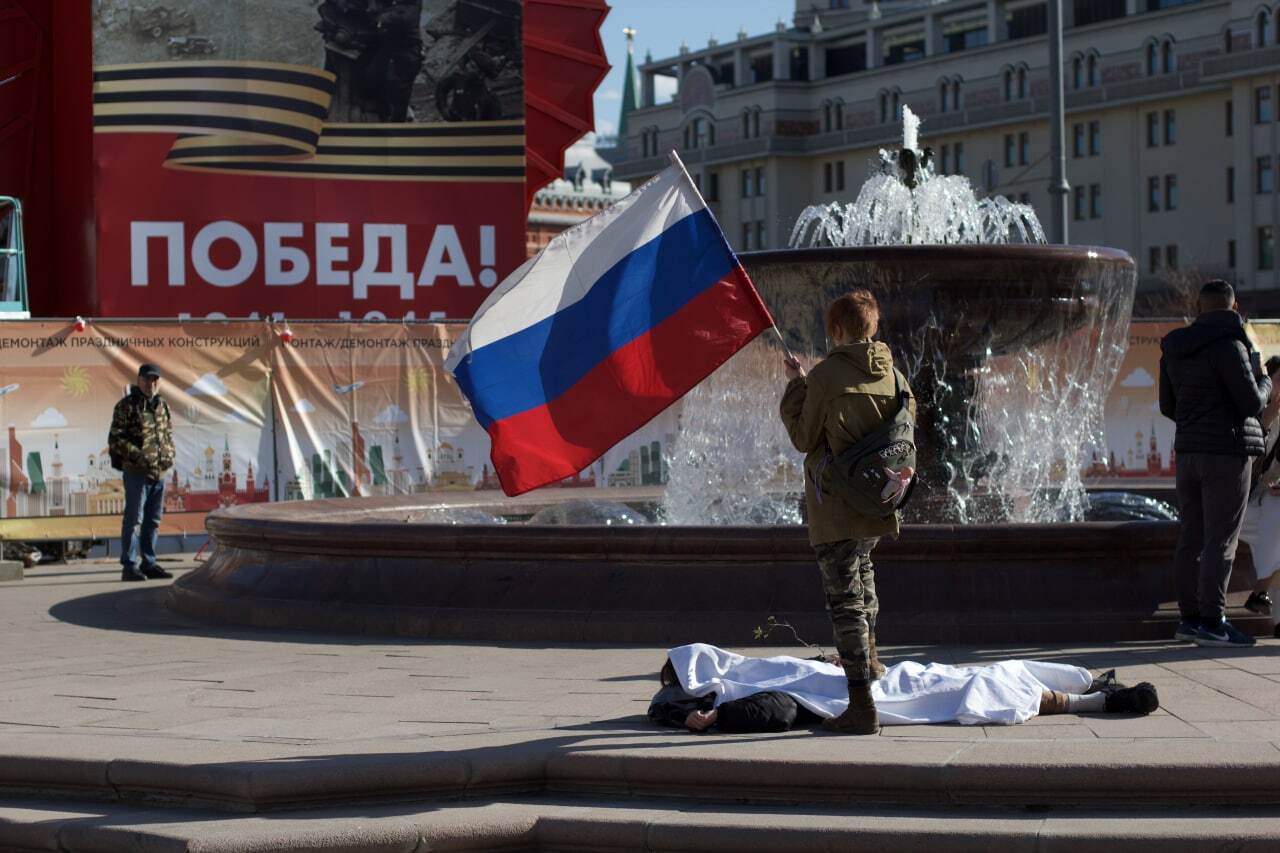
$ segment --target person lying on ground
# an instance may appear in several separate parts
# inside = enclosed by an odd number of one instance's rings
[[[1031,660],[1006,660],[986,666],[954,667],[946,664],[905,661],[890,667],[872,686],[880,725],[902,725],[955,722],[966,725],[1017,724],[1039,715],[1069,713],[1110,713],[1149,714],[1159,707],[1157,691],[1146,681],[1130,688],[1116,681],[1114,669],[1096,678],[1086,669],[1073,665]],[[696,643],[672,649],[659,675],[662,686],[651,702],[647,716],[657,724],[703,731],[713,727],[722,732],[779,732],[838,716],[848,704],[845,673],[838,660],[805,660],[788,656],[749,658],[706,644]]]

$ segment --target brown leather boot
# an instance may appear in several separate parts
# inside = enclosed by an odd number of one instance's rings
[[[1057,691],[1046,690],[1042,692],[1039,711],[1039,715],[1060,714],[1068,713],[1068,701],[1067,694]]]
[[[880,729],[878,722],[876,710],[869,683],[864,681],[849,681],[849,705],[845,712],[838,716],[823,721],[823,728],[829,731],[845,734],[862,735],[870,735],[878,733]]]
[[[886,673],[886,667],[880,662],[877,652],[876,634],[872,631],[869,635],[869,663],[871,674],[874,679],[878,679]]]

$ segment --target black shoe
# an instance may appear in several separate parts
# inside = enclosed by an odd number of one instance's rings
[[[1267,616],[1271,615],[1273,606],[1272,599],[1266,591],[1253,592],[1245,602],[1244,607],[1248,610],[1256,614]]]
[[[141,571],[134,567],[123,567],[121,581],[146,581],[146,575]]]
[[[142,566],[141,573],[148,579],[165,579],[174,577],[171,573],[157,566]]]
[[[1116,681],[1116,673],[1115,669],[1111,669],[1096,676],[1084,695],[1101,692],[1111,693],[1126,686]]]
[[[1131,688],[1122,688],[1106,694],[1105,708],[1108,713],[1148,714],[1159,708],[1158,695],[1154,686],[1147,682],[1143,682]]]

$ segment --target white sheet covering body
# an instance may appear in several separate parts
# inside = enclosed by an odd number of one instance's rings
[[[955,667],[944,664],[907,661],[894,665],[871,687],[881,725],[894,725],[957,722],[968,725],[1021,723],[1038,714],[1041,693],[1046,689],[1078,694],[1084,692],[1094,679],[1088,670],[1072,665],[1026,660],[1009,660],[982,667]],[[834,717],[845,711],[848,701],[846,676],[840,666],[785,656],[751,659],[708,644],[696,643],[672,649],[668,654],[685,691],[696,697],[716,693],[715,705],[765,691],[781,691],[793,697],[798,703],[822,717]]]

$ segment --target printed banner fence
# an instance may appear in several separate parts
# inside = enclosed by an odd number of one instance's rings
[[[465,326],[460,323],[293,324],[289,343],[281,337],[282,326],[256,322],[96,322],[80,333],[64,321],[0,322],[0,420],[5,440],[0,480],[0,519],[44,519],[49,529],[69,530],[50,519],[85,519],[80,529],[104,536],[100,518],[121,513],[124,493],[119,473],[111,469],[106,447],[112,409],[144,361],[157,364],[164,373],[161,389],[173,412],[177,462],[166,484],[166,510],[175,516],[249,502],[349,496],[425,494],[500,488],[489,461],[489,442],[442,363],[449,347]],[[1172,424],[1158,413],[1159,339],[1177,322],[1136,322],[1131,329],[1129,353],[1106,405],[1107,452],[1085,462],[1089,483],[1117,487],[1170,485],[1173,471]],[[596,490],[663,485],[667,478],[666,457],[679,432],[679,403],[618,444],[590,468],[556,485]],[[1280,355],[1280,323],[1252,323],[1249,330],[1265,356]],[[20,536],[38,538],[40,528],[25,524]],[[12,528],[0,527],[0,536],[18,537]]]
[[[163,371],[161,390],[173,412],[177,461],[166,482],[167,513],[201,513],[230,505],[261,501],[499,489],[489,458],[489,440],[441,363],[463,324],[292,324],[290,342],[281,337],[282,326],[256,322],[95,322],[79,333],[67,322],[20,321],[0,324],[0,357],[4,365],[0,395],[0,424],[5,424],[4,466],[0,484],[0,519],[117,516],[124,506],[121,474],[111,468],[106,446],[113,406],[135,379],[138,364],[152,362]],[[564,487],[660,485],[666,478],[660,459],[676,430],[678,405],[636,432],[590,468],[556,485]]]

